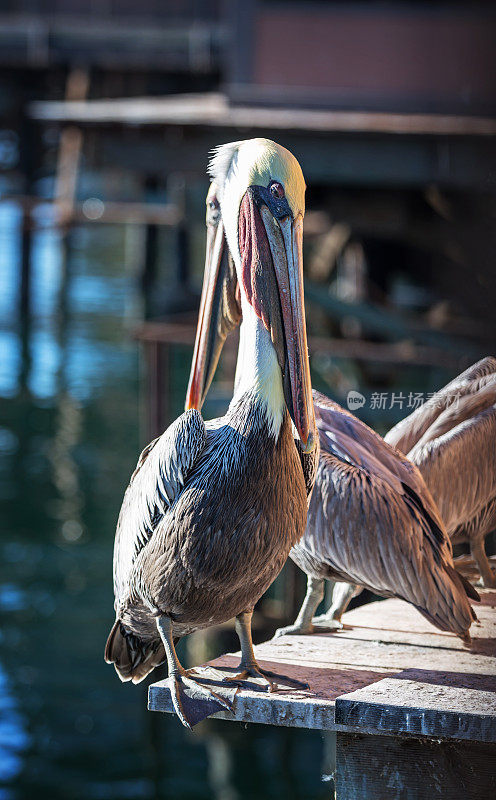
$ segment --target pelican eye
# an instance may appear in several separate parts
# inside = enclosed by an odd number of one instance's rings
[[[215,210],[219,208],[220,206],[218,201],[215,197],[214,199],[211,199],[208,204],[210,209],[213,210]]]
[[[272,196],[277,199],[281,199],[285,197],[285,192],[284,188],[280,182],[276,181],[271,181],[268,188]]]

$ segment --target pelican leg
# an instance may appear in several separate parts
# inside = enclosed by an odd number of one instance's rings
[[[294,635],[311,634],[315,632],[312,622],[313,616],[324,596],[324,578],[317,578],[307,575],[307,592],[298,615],[293,625],[277,629],[275,635],[277,637],[285,635]]]
[[[321,631],[329,631],[342,629],[341,617],[348,606],[352,598],[360,594],[363,588],[354,584],[342,582],[337,582],[334,587],[331,604],[327,612],[312,619],[314,627]]]
[[[331,604],[328,609],[324,614],[314,618],[313,623],[321,629],[326,626],[332,630],[342,629],[341,619],[342,615],[346,610],[352,598],[358,595],[363,591],[363,587],[350,583],[337,581],[334,585]]]
[[[482,582],[485,588],[496,588],[496,575],[492,568],[485,550],[484,538],[469,542],[470,546],[471,554],[479,569],[481,576]]]
[[[194,679],[194,669],[184,669],[179,660],[174,646],[172,630],[172,621],[168,616],[163,615],[156,618],[156,625],[165,649],[168,665],[168,679],[173,707],[182,724],[189,729],[200,720],[217,711],[225,710],[232,711],[232,704],[204,684]],[[195,717],[194,721],[189,717],[184,705],[191,705],[195,706]],[[189,688],[189,695],[184,691]]]
[[[266,682],[268,691],[271,692],[277,688],[277,684],[269,679],[272,678],[278,679],[282,682],[298,688],[308,688],[308,684],[294,679],[287,676],[262,669],[257,663],[253,647],[251,628],[251,623],[253,611],[239,613],[236,618],[235,625],[240,642],[241,648],[241,660],[238,668],[241,672],[231,677],[224,678],[225,682],[241,683],[250,677],[257,678],[261,678]]]

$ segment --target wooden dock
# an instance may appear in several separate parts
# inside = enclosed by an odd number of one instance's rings
[[[496,591],[482,590],[482,603],[477,606],[478,623],[472,627],[472,644],[468,648],[456,636],[438,631],[407,603],[394,599],[367,604],[343,615],[344,629],[336,633],[307,636],[284,636],[255,647],[261,667],[310,683],[308,691],[282,687],[271,694],[251,682],[237,692],[234,701],[234,714],[223,712],[215,716],[227,720],[375,735],[413,736],[447,740],[464,740],[496,744]],[[149,710],[172,712],[167,680],[151,684],[149,691]],[[225,675],[239,663],[239,654],[226,654],[207,665]]]
[[[219,691],[233,701],[234,713],[217,713],[215,717],[233,721],[335,731],[335,755],[331,757],[329,795],[337,800],[455,800],[482,800],[496,795],[496,591],[482,590],[477,610],[479,622],[472,627],[472,644],[468,648],[457,637],[437,631],[412,606],[395,599],[371,603],[343,615],[344,629],[336,633],[276,638],[255,648],[260,666],[310,683],[307,691],[282,686],[271,694],[252,681],[236,692],[232,688]],[[231,674],[239,662],[239,654],[227,654],[202,667],[205,675],[216,680],[216,692],[223,675]],[[166,680],[149,686],[149,710],[173,712]]]

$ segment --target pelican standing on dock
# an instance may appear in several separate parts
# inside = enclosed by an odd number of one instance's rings
[[[166,657],[173,705],[184,726],[191,725],[183,706],[186,684],[193,687],[196,703],[209,708],[204,715],[231,705],[180,665],[173,640],[190,632],[235,618],[242,652],[239,679],[263,674],[256,663],[251,638],[251,618],[254,605],[282,569],[290,549],[304,533],[309,486],[302,466],[317,446],[308,360],[302,282],[302,232],[305,184],[299,163],[287,150],[266,139],[255,139],[218,147],[210,163],[210,173],[219,188],[223,225],[234,263],[242,313],[237,388],[225,417],[205,423],[198,410],[208,373],[212,342],[209,332],[213,307],[218,301],[213,284],[205,290],[200,314],[197,345],[185,413],[143,451],[125,494],[117,526],[114,553],[114,581],[116,620],[108,639],[104,658],[115,666],[121,680],[139,682]],[[292,423],[300,441],[296,447]],[[220,226],[216,239],[224,235]]]
[[[358,419],[315,390],[313,396],[320,443],[320,457],[304,536],[292,549],[290,556],[308,575],[307,594],[295,624],[279,630],[279,634],[313,633],[315,621],[313,616],[323,596],[324,579],[339,580],[339,601],[346,605],[359,587],[349,583],[351,575],[361,576],[360,582],[379,594],[399,597],[411,603],[438,628],[455,633],[468,641],[468,630],[475,617],[467,598],[478,599],[478,594],[453,568],[452,550],[437,508],[417,468]],[[232,314],[227,313],[224,322],[218,316],[213,323],[210,333],[215,360],[208,362],[209,378],[204,387],[205,394],[214,372],[227,329],[236,324]],[[225,271],[219,273],[216,261],[206,265],[205,285],[219,284],[215,290],[219,296],[225,295]],[[340,628],[340,622],[327,615],[320,620],[319,630]],[[216,207],[217,187],[212,183],[207,200],[207,209]],[[207,226],[212,228],[223,223],[207,211]],[[235,276],[231,276],[228,290],[232,297],[236,293]],[[237,370],[235,386],[241,377]]]

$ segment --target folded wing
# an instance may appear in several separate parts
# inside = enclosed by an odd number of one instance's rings
[[[189,410],[184,413],[159,437],[152,442],[143,450],[124,496],[117,526],[114,550],[114,587],[116,612],[128,596],[131,572],[136,558],[151,539],[157,526],[166,512],[179,496],[195,463],[205,447],[206,431],[204,421],[197,410]]]

